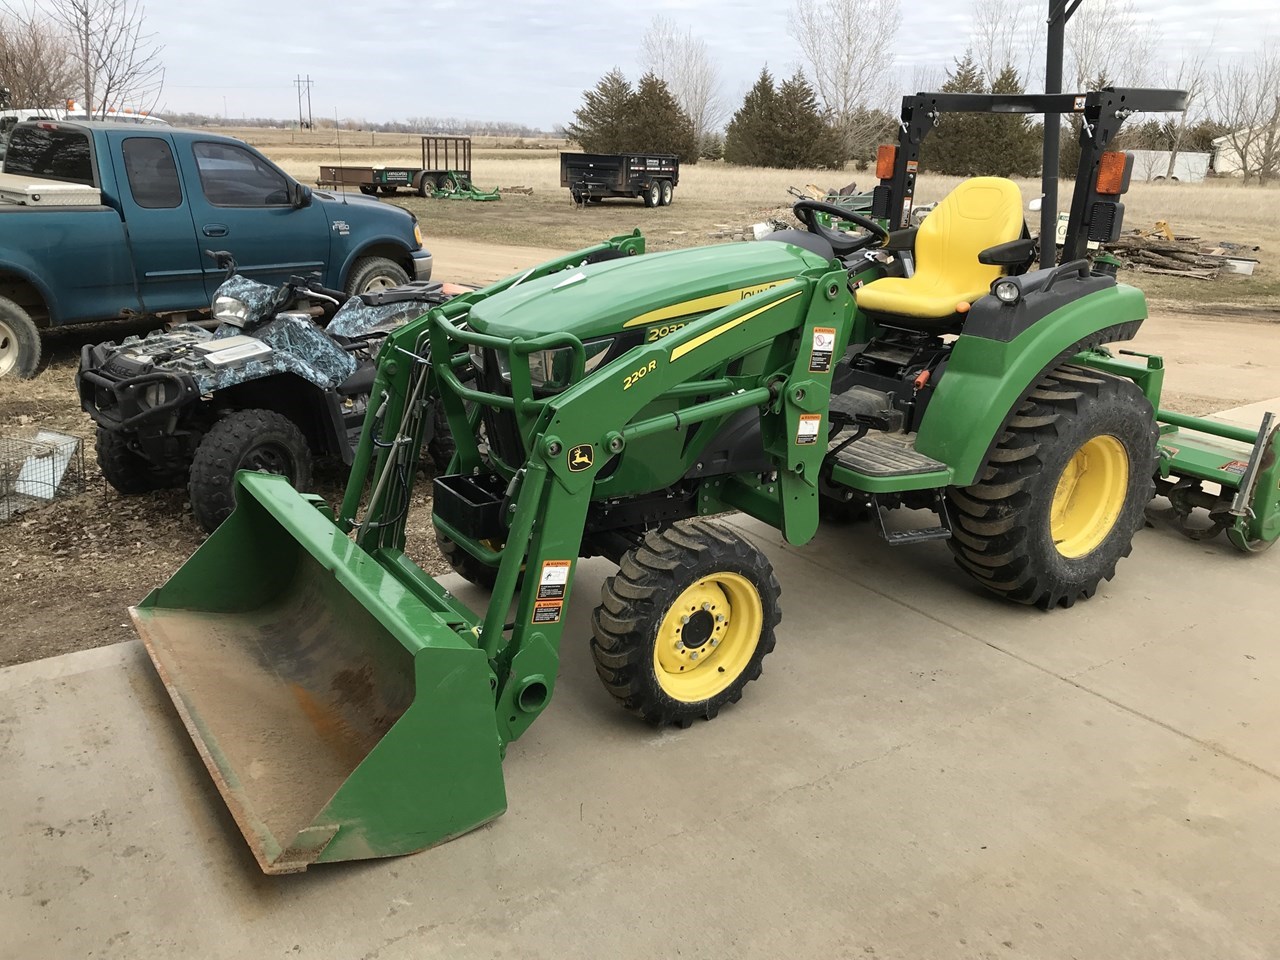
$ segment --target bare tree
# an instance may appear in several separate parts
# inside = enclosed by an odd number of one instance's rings
[[[798,44],[807,65],[807,73],[827,113],[842,134],[846,155],[851,156],[865,152],[882,137],[884,129],[868,118],[897,114],[892,106],[892,72],[884,68],[885,53],[894,49],[901,18],[899,0],[797,0],[789,21],[790,33]]]
[[[672,19],[658,14],[653,19],[641,42],[641,67],[665,82],[682,109],[692,121],[695,140],[701,146],[705,137],[715,131],[725,118],[726,112],[722,95],[720,72],[705,41],[694,36],[691,30],[681,31]]]
[[[973,0],[971,16],[972,28],[970,49],[989,87],[1006,67],[1014,67],[1025,86],[1030,86],[1031,80],[1042,68],[1042,20],[1037,14],[1042,14],[1041,5],[1027,3],[1023,0]]]
[[[1226,162],[1238,165],[1246,181],[1255,177],[1262,186],[1280,176],[1280,48],[1265,43],[1251,58],[1220,65],[1213,78],[1213,115],[1225,128]]]
[[[66,99],[73,95],[76,75],[70,61],[70,45],[54,24],[22,8],[7,8],[0,11],[0,80],[11,91],[11,102],[18,107],[61,108]]]
[[[145,7],[132,0],[48,0],[46,11],[48,16],[64,30],[71,40],[73,62],[82,86],[83,106],[87,116],[105,116],[109,111],[127,109],[144,112],[154,109],[163,88],[164,70],[160,57],[163,48],[145,28]]]
[[[1187,94],[1187,107],[1183,112],[1165,123],[1170,154],[1164,176],[1170,179],[1174,178],[1176,161],[1185,141],[1188,126],[1198,112],[1205,94],[1207,75],[1207,51],[1212,44],[1194,51],[1184,51],[1176,69],[1166,68],[1162,78],[1162,85],[1176,89],[1185,90]]]
[[[1150,80],[1151,65],[1163,43],[1159,29],[1148,16],[1140,19],[1133,0],[1092,0],[1078,8],[1067,23],[1066,44],[1071,78],[1077,90],[1086,89],[1102,78],[1117,85],[1141,86]]]

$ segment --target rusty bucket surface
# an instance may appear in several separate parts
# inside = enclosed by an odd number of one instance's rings
[[[449,603],[431,591],[432,581],[415,581],[365,553],[280,477],[241,474],[237,510],[168,582],[131,610],[137,630],[220,792],[265,873],[297,872],[316,862],[396,855],[419,850],[471,829],[504,812],[505,800],[489,666],[482,652],[468,642]]]

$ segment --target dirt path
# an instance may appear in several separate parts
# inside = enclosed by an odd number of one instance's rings
[[[183,489],[141,497],[120,497],[101,479],[94,462],[91,422],[79,409],[73,381],[80,343],[119,338],[129,331],[117,324],[92,330],[67,331],[46,339],[47,364],[35,381],[0,380],[0,435],[29,439],[42,427],[86,437],[87,486],[83,492],[17,517],[0,528],[0,666],[132,638],[126,610],[178,567],[203,539],[191,518]],[[1196,415],[1280,395],[1280,324],[1273,318],[1223,318],[1165,311],[1155,311],[1132,348],[1165,355],[1167,363],[1166,406]],[[560,250],[440,238],[431,243],[437,279],[480,284],[497,280],[561,254]],[[410,553],[431,573],[445,568],[430,537],[428,484],[422,483],[410,524]],[[333,501],[341,496],[341,470],[321,469],[317,478],[321,491]]]

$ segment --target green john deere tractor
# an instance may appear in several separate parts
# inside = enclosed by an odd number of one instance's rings
[[[300,871],[312,863],[409,853],[464,833],[505,810],[501,756],[551,702],[577,559],[599,554],[618,564],[593,615],[590,650],[601,678],[623,707],[654,723],[686,725],[738,700],[776,642],[780,592],[766,556],[718,515],[737,510],[774,526],[796,546],[813,537],[821,513],[866,515],[892,546],[942,538],[981,586],[1016,601],[1051,608],[1091,596],[1127,553],[1157,485],[1182,514],[1203,507],[1238,546],[1257,550],[1280,536],[1280,463],[1270,418],[1255,432],[1157,412],[1163,371],[1158,357],[1121,360],[1107,346],[1131,338],[1147,314],[1142,292],[1116,282],[1114,261],[1085,258],[1086,243],[1118,235],[1131,160],[1105,149],[1129,112],[1180,110],[1179,92],[1110,89],[1078,96],[919,95],[905,98],[898,146],[886,152],[870,218],[803,200],[795,209],[810,229],[773,235],[768,241],[645,255],[638,233],[560,259],[440,306],[391,334],[381,352],[367,419],[340,513],[274,475],[240,473],[237,509],[180,570],[132,611],[138,629],[212,775],[265,872]],[[889,229],[909,223],[919,145],[942,111],[1080,112],[1082,156],[1062,262],[1036,271],[1017,186],[996,177],[965,181],[916,229]],[[406,513],[434,397],[448,414],[458,449],[449,474],[435,479],[433,524],[456,570],[493,592],[478,616],[406,557]],[[885,518],[896,507],[931,509],[933,525],[908,531]],[[817,222],[820,212],[857,220],[867,231],[855,237]]]

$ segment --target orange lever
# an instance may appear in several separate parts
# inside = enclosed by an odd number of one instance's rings
[[[916,377],[913,383],[914,391],[918,392],[923,389],[930,379],[930,369],[923,369]]]

